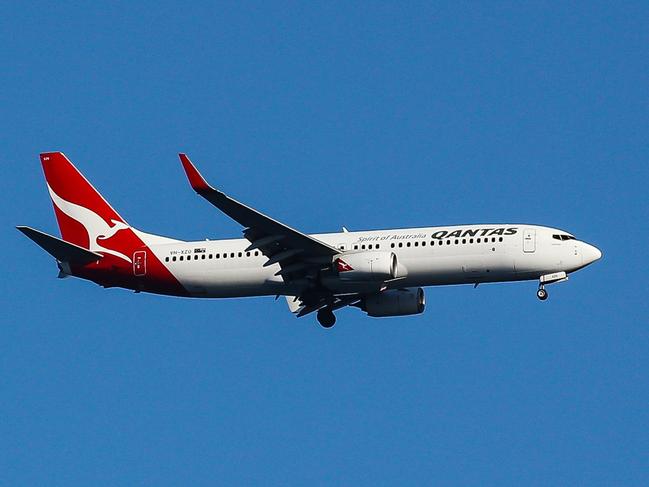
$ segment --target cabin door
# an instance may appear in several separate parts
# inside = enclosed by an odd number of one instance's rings
[[[526,228],[523,232],[523,251],[526,253],[531,253],[535,252],[536,242],[536,229]]]
[[[136,251],[133,255],[133,271],[135,276],[144,276],[146,273],[146,251]]]

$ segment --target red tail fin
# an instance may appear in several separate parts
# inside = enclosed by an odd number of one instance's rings
[[[101,195],[61,152],[41,153],[41,160],[56,216],[63,239],[90,250],[108,253],[129,261],[134,246],[141,245],[129,226]]]

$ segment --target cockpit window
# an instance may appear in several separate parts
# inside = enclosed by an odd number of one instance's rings
[[[577,239],[573,236],[564,234],[554,234],[552,235],[553,239],[564,241],[567,240],[573,240]]]

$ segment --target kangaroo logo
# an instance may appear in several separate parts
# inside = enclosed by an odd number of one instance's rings
[[[103,247],[98,241],[109,239],[119,231],[130,228],[126,223],[112,219],[113,227],[106,223],[104,219],[94,212],[84,207],[65,200],[57,195],[48,184],[48,190],[53,201],[57,208],[63,213],[74,220],[78,222],[86,229],[89,239],[89,250],[111,254],[132,264],[132,260],[127,256],[114,250]]]
[[[339,258],[335,260],[336,266],[338,272],[345,272],[352,271],[353,269],[350,265],[343,261],[343,260]]]

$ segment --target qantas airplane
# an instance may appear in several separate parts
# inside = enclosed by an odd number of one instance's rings
[[[185,154],[178,155],[191,186],[201,196],[244,227],[242,239],[183,241],[143,232],[129,225],[60,151],[40,155],[49,193],[52,200],[62,239],[25,226],[16,227],[56,259],[60,277],[73,276],[90,280],[104,287],[118,287],[166,295],[203,298],[285,295],[290,310],[297,318],[316,311],[319,323],[327,329],[336,322],[334,311],[346,306],[358,307],[372,317],[401,316],[423,313],[425,305],[423,286],[538,280],[537,296],[541,300],[547,299],[546,285],[567,280],[568,275],[600,259],[602,253],[595,247],[562,230],[529,224],[487,224],[363,231],[307,235],[242,204],[209,185]]]

